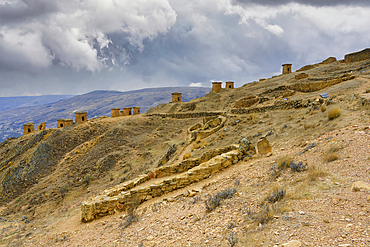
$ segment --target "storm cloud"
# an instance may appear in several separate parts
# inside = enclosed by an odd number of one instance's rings
[[[291,3],[295,3],[314,6],[328,6],[349,5],[358,5],[369,6],[370,2],[367,0],[334,0],[336,1],[330,0],[232,0],[233,4],[243,4],[248,5],[252,4],[263,5],[273,5],[273,6],[286,4]]]
[[[193,85],[208,86],[212,80],[224,81],[233,80],[237,87],[257,79],[279,74],[283,63],[293,63],[293,69],[334,56],[340,59],[347,53],[359,50],[369,46],[370,34],[370,7],[363,6],[361,1],[335,1],[339,5],[321,4],[311,1],[299,1],[183,0],[141,0],[133,1],[123,0],[57,1],[35,0],[0,0],[0,96],[52,94],[77,94],[99,89],[128,90],[148,87]]]

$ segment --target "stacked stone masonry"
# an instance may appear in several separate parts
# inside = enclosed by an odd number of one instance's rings
[[[88,222],[103,216],[113,214],[118,211],[124,211],[129,205],[134,198],[140,202],[143,202],[181,188],[193,183],[198,182],[238,162],[242,157],[237,145],[219,150],[204,156],[197,161],[191,161],[168,167],[164,167],[158,168],[150,173],[140,176],[135,179],[115,187],[110,190],[105,191],[104,195],[96,197],[87,202],[83,202],[81,206],[82,213],[81,218],[82,222]],[[151,174],[156,174],[156,177],[164,177],[173,174],[178,174],[172,177],[158,181],[148,186],[134,188],[137,186],[155,177]],[[197,165],[203,159],[208,160]],[[217,152],[222,154],[214,156]]]
[[[361,51],[345,55],[345,57],[344,62],[347,63],[357,62],[362,61],[368,59],[370,59],[370,48],[367,48]]]

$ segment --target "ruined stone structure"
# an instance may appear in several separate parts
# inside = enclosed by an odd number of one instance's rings
[[[63,128],[68,127],[73,125],[73,120],[71,119],[57,119],[57,128]]]
[[[234,89],[234,82],[229,81],[227,82],[226,83],[226,89]]]
[[[133,115],[139,115],[140,113],[140,107],[133,107]]]
[[[114,108],[110,109],[112,110],[112,117],[116,117],[120,116],[120,108]]]
[[[217,93],[221,91],[222,87],[222,82],[213,82],[212,85],[212,92],[213,92]]]
[[[290,74],[292,71],[291,67],[292,69],[292,64],[285,64],[281,65],[283,66],[283,74],[282,72],[283,75],[288,74]]]
[[[83,111],[77,111],[79,112],[75,112],[75,122],[79,124],[83,123],[87,121],[87,112]]]
[[[132,107],[127,107],[123,108],[123,111],[121,111],[121,116],[127,116],[132,115]]]
[[[41,131],[46,129],[46,122],[43,122],[39,124],[37,130],[37,131]]]
[[[35,131],[34,127],[34,123],[25,123],[24,126],[24,135],[30,134],[31,133]]]
[[[181,97],[182,93],[174,92],[176,93],[172,93],[172,103],[182,102],[181,101]]]
[[[308,77],[308,74],[304,73],[299,73],[301,74],[297,74],[295,77],[296,81],[297,80],[303,79]]]
[[[361,51],[345,55],[344,63],[349,63],[356,62],[368,59],[370,59],[370,48],[367,48]]]

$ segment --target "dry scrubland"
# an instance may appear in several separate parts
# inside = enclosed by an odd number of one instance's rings
[[[50,129],[0,143],[0,245],[11,246],[370,246],[369,148],[370,144],[370,60],[365,61],[347,64],[340,61],[312,66],[307,70],[247,84],[240,88],[213,93],[186,103],[162,104],[139,116],[95,119],[79,126],[62,129]],[[94,216],[81,222],[81,205],[95,205],[91,211]],[[264,136],[272,147],[263,154],[261,149],[253,150]],[[320,97],[320,93],[329,93],[331,97],[325,100]],[[224,118],[211,117],[211,112]]]

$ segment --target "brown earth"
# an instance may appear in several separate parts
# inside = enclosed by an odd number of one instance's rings
[[[294,73],[247,84],[240,88],[211,93],[188,103],[172,103],[151,109],[146,115],[97,119],[81,125],[58,130],[46,130],[0,143],[0,244],[7,246],[233,246],[279,246],[292,240],[299,240],[303,246],[370,246],[370,190],[352,191],[352,184],[358,181],[369,183],[370,112],[369,102],[370,76],[370,60],[365,61],[345,65],[339,61],[321,65],[305,72],[309,77],[296,81]],[[243,159],[224,170],[196,183],[141,203],[136,212],[138,221],[124,227],[127,220],[125,212],[118,212],[87,223],[81,223],[81,203],[102,193],[107,189],[151,171],[174,144],[179,147],[164,166],[181,162],[188,153],[193,158],[199,157],[207,151],[238,143],[244,137],[256,146],[259,139],[265,136],[272,147],[271,153]],[[187,143],[189,139],[188,129],[198,123],[202,123],[204,118],[187,118],[183,119],[154,115],[161,113],[184,113],[225,112],[227,121],[225,126],[210,136]],[[318,91],[304,93],[288,88],[298,83],[305,84],[330,81],[349,73],[355,78],[331,84]],[[236,114],[231,111],[237,101],[256,95],[260,100],[244,110],[255,109],[253,114]],[[207,199],[228,188],[236,189],[236,193],[227,192],[229,197],[222,200],[214,210],[207,210]],[[295,172],[281,163],[284,159],[307,165],[307,169]],[[341,110],[340,117],[328,120],[328,113],[334,106]],[[331,97],[325,100],[320,97],[320,93],[329,93]],[[285,195],[271,199],[280,190],[285,191]]]

